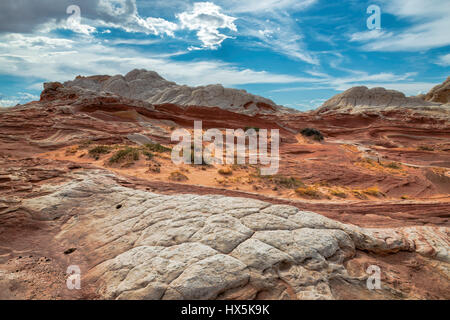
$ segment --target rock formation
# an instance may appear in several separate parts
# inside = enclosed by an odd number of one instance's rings
[[[430,298],[446,298],[438,294],[450,290],[448,281],[434,274],[448,267],[448,232],[447,228],[417,227],[390,229],[365,229],[340,223],[317,214],[284,205],[274,205],[256,200],[218,196],[178,195],[164,195],[118,186],[119,178],[104,171],[76,169],[73,173],[63,174],[65,182],[54,185],[42,184],[40,195],[17,202],[1,214],[12,219],[2,227],[3,246],[19,241],[11,234],[15,229],[39,223],[39,230],[53,227],[47,236],[52,239],[33,248],[34,255],[52,256],[53,263],[40,261],[56,274],[61,263],[81,266],[83,274],[83,296],[107,299],[321,299],[360,298],[420,298],[427,291]],[[420,260],[420,266],[415,268],[431,282],[426,288],[418,286],[405,274],[397,273],[394,266],[385,270],[382,290],[372,292],[366,288],[366,265],[359,260],[366,256],[363,252],[388,255],[404,251],[410,264]],[[21,268],[21,261],[11,252],[2,256],[10,258],[2,268],[5,275],[0,282],[0,287],[15,279],[33,277],[33,268]],[[60,297],[71,296],[69,292],[58,287]],[[11,267],[19,270],[14,275],[7,270]],[[352,287],[352,292],[347,292],[342,286]],[[20,217],[19,212],[26,212],[26,216]],[[425,269],[434,272],[427,275]]]
[[[449,256],[450,130],[448,106],[431,97],[429,102],[384,89],[353,88],[329,100],[318,111],[289,113],[272,102],[240,91],[218,87],[189,88],[170,83],[153,72],[135,70],[124,76],[79,77],[72,82],[45,84],[40,100],[0,111],[0,299],[420,299],[450,299]],[[203,120],[203,128],[263,128],[280,130],[280,169],[277,175],[263,178],[258,172],[260,165],[211,166],[173,165],[169,153],[149,150],[171,150],[170,133],[176,127],[192,131],[194,120]],[[67,290],[67,268],[74,265],[82,270],[82,290]],[[369,290],[366,284],[369,265],[381,268],[381,290]],[[111,163],[112,155],[125,150],[134,150],[139,156],[125,163]],[[304,128],[319,129],[325,140],[317,141],[301,134]],[[184,176],[183,181],[173,182],[169,177],[174,173]],[[441,98],[446,85],[432,89]]]
[[[424,98],[427,101],[446,104],[450,102],[450,77],[448,77],[445,82],[432,88]]]
[[[247,114],[265,113],[288,112],[292,110],[277,105],[272,101],[268,99],[250,94],[244,90],[240,90],[224,88],[222,85],[212,85],[197,87],[181,86],[173,82],[169,82],[153,71],[141,70],[135,69],[126,75],[106,76],[78,77],[72,81],[65,82],[63,87],[74,88],[80,88],[99,93],[102,92],[109,92],[129,99],[145,101],[154,104],[164,104],[169,103],[181,106],[188,106],[192,105],[199,106],[218,107],[227,110]]]
[[[354,87],[349,89],[344,92],[333,97],[327,101],[319,108],[315,111],[317,114],[334,113],[352,114],[371,113],[387,113],[404,109],[412,110],[418,112],[440,114],[448,119],[450,115],[450,107],[443,105],[445,99],[443,97],[447,94],[445,90],[437,87],[430,92],[426,97],[426,101],[418,97],[406,97],[403,93],[393,90],[387,90],[383,88],[377,88],[369,89],[366,87],[363,86],[359,87]]]

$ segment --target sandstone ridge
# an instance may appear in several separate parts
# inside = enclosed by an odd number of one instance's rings
[[[202,106],[217,107],[234,112],[252,115],[258,113],[267,114],[271,114],[279,112],[292,112],[292,110],[277,105],[271,100],[251,94],[244,90],[224,88],[221,84],[196,87],[191,87],[184,85],[179,85],[174,82],[167,81],[154,71],[149,71],[142,69],[135,69],[124,76],[120,75],[110,76],[96,76],[86,77],[78,76],[72,81],[65,82],[62,86],[66,88],[74,88],[79,91],[81,89],[97,93],[111,93],[125,98],[144,101],[153,104],[164,104],[168,103],[183,106]]]

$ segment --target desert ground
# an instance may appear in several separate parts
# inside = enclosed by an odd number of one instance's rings
[[[406,97],[402,93],[383,89],[352,88],[326,102],[317,111],[301,112],[275,105],[272,101],[236,90],[211,86],[187,89],[168,82],[152,71],[135,70],[124,76],[77,77],[73,82],[46,84],[40,100],[0,111],[0,299],[450,299],[449,219],[450,215],[450,79],[421,97]],[[182,128],[192,132],[195,121],[202,121],[204,129],[278,129],[280,133],[279,169],[277,175],[260,175],[261,164],[198,165],[192,164],[175,165],[171,158],[171,131]],[[66,269],[71,265],[80,266],[82,285],[81,290],[68,290]],[[382,289],[370,290],[366,287],[367,267],[380,266]]]

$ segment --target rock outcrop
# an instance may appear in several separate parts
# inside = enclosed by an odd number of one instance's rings
[[[199,87],[191,87],[170,82],[163,78],[154,71],[140,70],[135,69],[124,76],[120,75],[112,76],[99,76],[83,77],[79,76],[72,81],[65,82],[63,87],[72,88],[79,88],[98,93],[106,92],[115,94],[129,99],[145,101],[152,104],[164,104],[168,103],[183,106],[199,106],[218,107],[230,111],[246,114],[254,114],[258,113],[269,114],[280,112],[292,112],[294,111],[277,105],[272,101],[262,97],[253,95],[243,90],[225,88],[221,85],[211,85]]]
[[[328,114],[332,113],[347,114],[376,113],[380,114],[394,112],[405,109],[425,114],[437,114],[443,117],[450,117],[450,107],[441,105],[440,101],[431,98],[426,101],[418,97],[407,97],[401,92],[393,90],[387,90],[383,88],[377,88],[369,89],[366,87],[362,86],[360,87],[354,87],[349,89],[344,92],[333,97],[327,101],[319,108],[314,112],[317,114]]]
[[[450,77],[448,77],[445,82],[432,88],[428,94],[426,94],[424,98],[426,101],[438,103],[444,103],[442,104],[450,103]]]
[[[416,288],[409,276],[388,269],[384,270],[382,290],[372,292],[366,288],[366,266],[358,260],[367,252],[375,255],[402,252],[408,253],[413,261],[424,263],[422,267],[437,272],[448,269],[448,228],[421,227],[390,229],[365,229],[340,223],[311,212],[302,211],[294,207],[283,205],[274,205],[256,200],[218,196],[178,195],[162,195],[123,187],[117,184],[118,177],[100,170],[85,170],[73,173],[71,179],[56,186],[42,185],[41,194],[21,201],[0,215],[12,219],[12,212],[28,212],[21,224],[33,221],[58,226],[51,240],[33,248],[35,254],[44,249],[54,252],[50,259],[81,267],[84,294],[103,299],[329,299],[348,298],[346,291],[338,288],[343,285],[351,286],[353,294],[360,298],[422,298],[424,288]],[[448,278],[427,276],[428,281],[442,280],[435,292],[428,292],[429,297],[447,299],[449,290]],[[3,275],[0,286],[13,277],[7,266],[17,262],[14,251],[1,257],[5,264],[0,264],[0,271]],[[13,225],[11,220],[1,229],[6,239]],[[26,276],[27,270],[18,269],[14,276],[17,281]],[[1,246],[9,246],[13,240],[6,240]],[[438,292],[448,292],[443,296],[437,296]]]

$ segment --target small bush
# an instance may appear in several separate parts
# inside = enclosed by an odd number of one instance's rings
[[[109,160],[110,164],[127,162],[130,163],[134,162],[139,160],[139,149],[134,148],[130,147],[125,147],[127,148],[117,151]]]
[[[367,200],[368,198],[364,193],[358,190],[352,190],[353,195],[357,198],[363,200]]]
[[[98,160],[101,154],[108,154],[111,152],[111,148],[108,146],[97,146],[89,150],[88,154],[96,160]]]
[[[169,177],[169,180],[174,181],[180,182],[189,180],[187,176],[182,173],[178,171],[174,171],[176,172],[172,172]]]
[[[90,147],[92,145],[93,141],[89,140],[85,140],[79,143],[81,144],[78,145],[78,149],[83,150],[81,149],[86,149]]]
[[[337,197],[342,198],[347,198],[347,194],[345,192],[338,190],[331,190],[330,194]]]
[[[372,187],[365,189],[363,192],[363,193],[368,195],[377,197],[383,194],[379,189],[378,187]]]
[[[301,133],[302,135],[308,137],[313,137],[314,140],[319,141],[323,141],[324,139],[323,135],[322,134],[319,130],[312,128],[306,128],[301,131]]]
[[[230,168],[222,168],[218,170],[218,173],[222,175],[231,175],[233,174],[233,170]]]
[[[155,161],[152,161],[149,165],[149,167],[148,172],[155,173],[160,173],[161,171],[161,164]]]
[[[170,152],[172,149],[166,147],[161,145],[162,144],[156,143],[148,143],[150,144],[146,144],[145,147],[147,149],[150,151],[160,153]]]
[[[319,191],[315,188],[310,186],[308,187],[301,187],[296,189],[295,192],[300,196],[314,198],[318,199],[321,195]]]
[[[292,189],[296,188],[303,187],[305,186],[303,182],[300,180],[294,177],[276,176],[275,176],[271,178],[271,181],[278,186],[279,186]]]
[[[382,165],[388,168],[397,170],[401,169],[401,164],[396,162],[391,162],[387,164],[384,164]]]
[[[146,159],[148,160],[152,160],[154,156],[154,154],[146,150],[143,150],[142,153],[145,157],[146,155]]]

